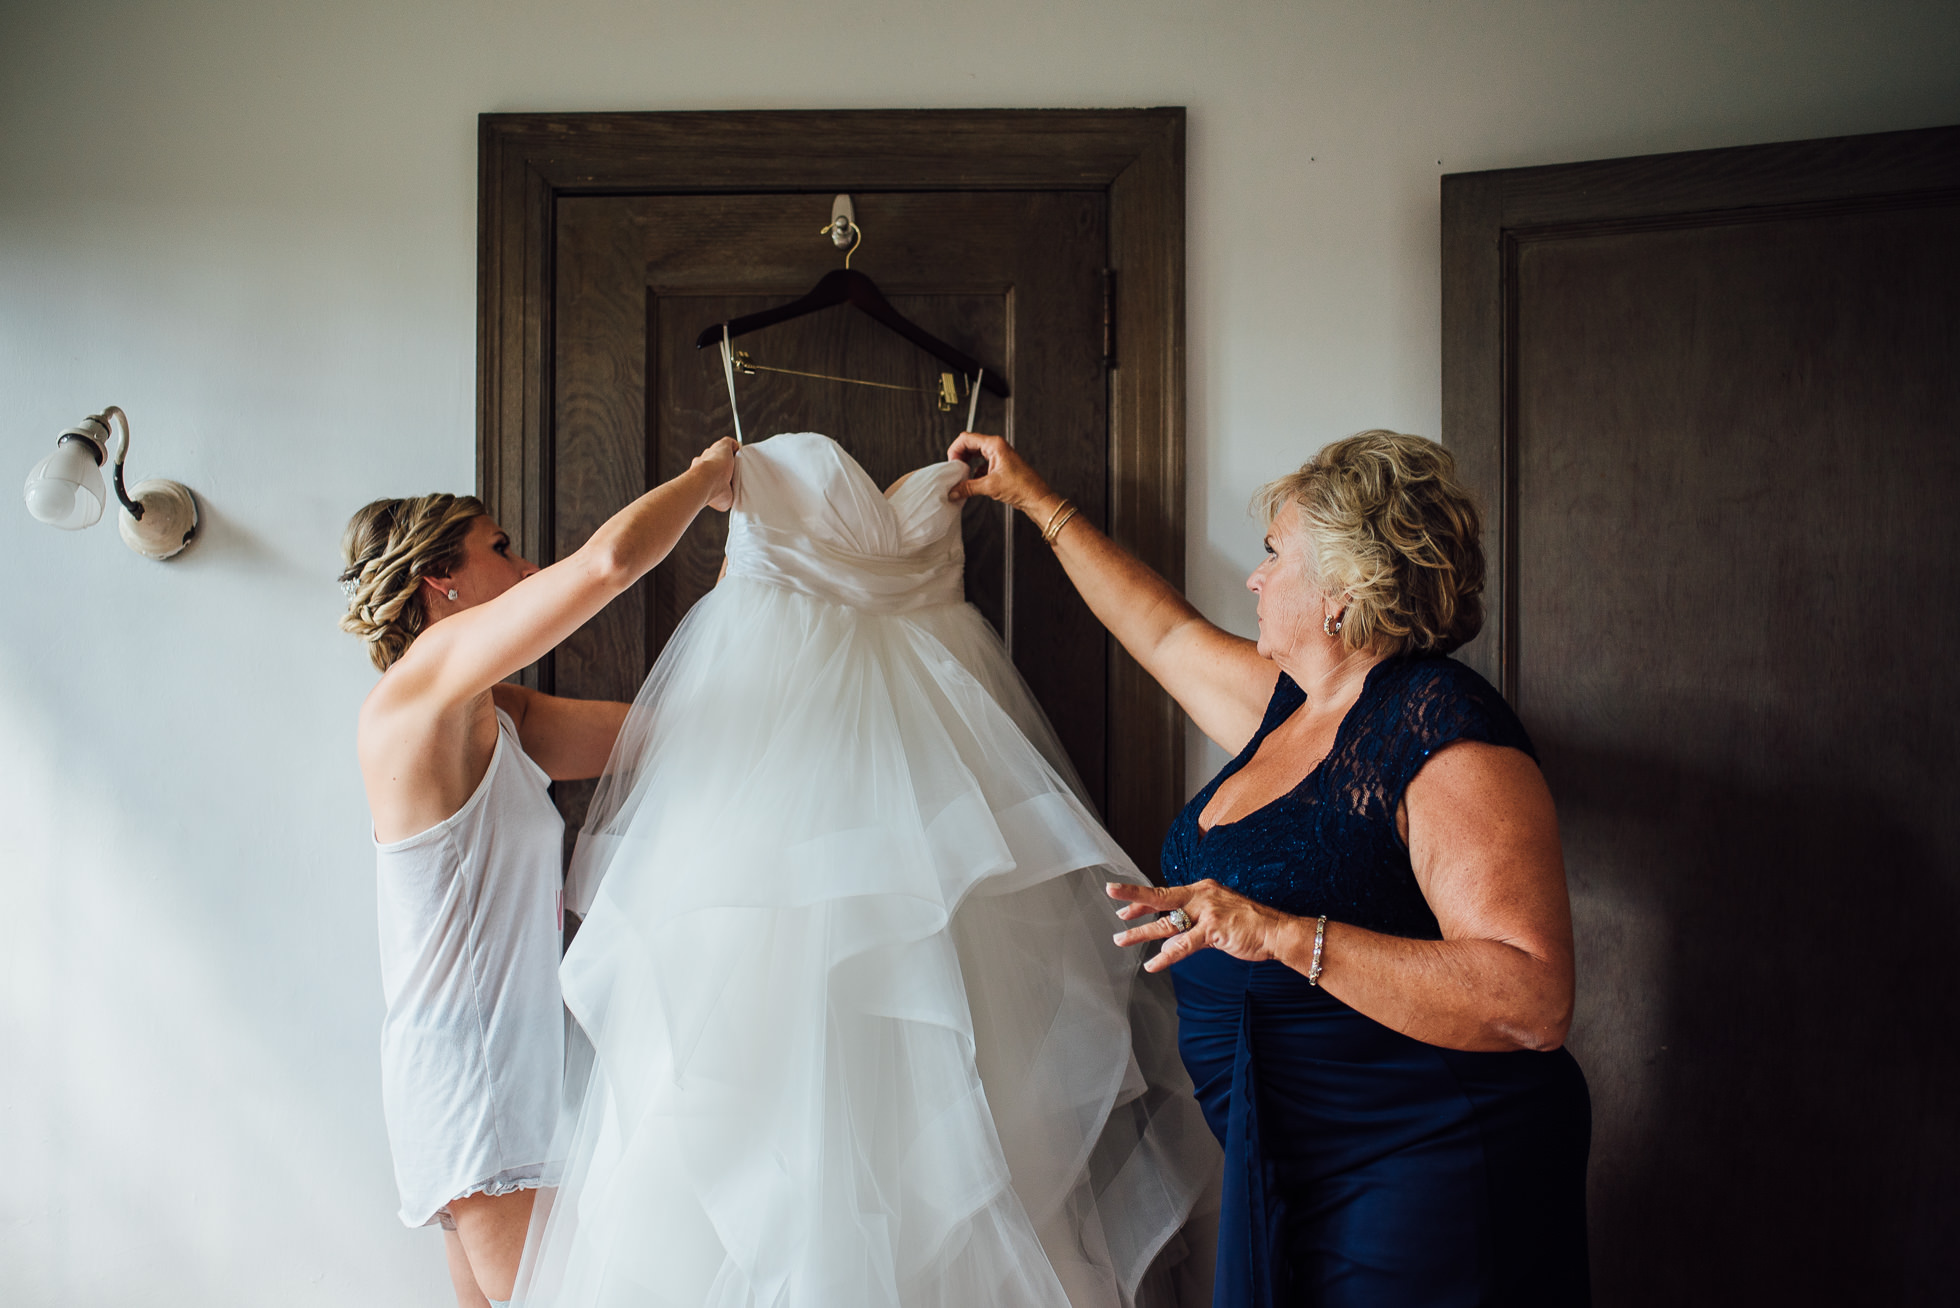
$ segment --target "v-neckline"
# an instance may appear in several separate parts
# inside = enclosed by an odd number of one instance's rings
[[[1203,844],[1212,833],[1222,828],[1237,826],[1299,793],[1340,750],[1356,710],[1367,695],[1376,673],[1390,662],[1391,658],[1383,658],[1367,670],[1361,690],[1337,725],[1335,736],[1327,752],[1292,786],[1237,818],[1204,826],[1202,822],[1203,811],[1223,785],[1250,763],[1263,743],[1310,703],[1310,695],[1293,682],[1301,697],[1300,703],[1282,719],[1257,735],[1237,759],[1215,779],[1193,819],[1199,844]]]

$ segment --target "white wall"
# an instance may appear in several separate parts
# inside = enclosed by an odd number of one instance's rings
[[[1960,7],[1941,3],[1213,3],[1161,0],[615,2],[194,0],[150,5],[14,0],[0,5],[0,475],[22,477],[60,429],[111,401],[134,415],[133,473],[185,480],[205,507],[204,535],[182,560],[158,566],[123,549],[110,526],[59,535],[0,496],[0,553],[8,562],[0,662],[0,1299],[12,1305],[431,1305],[447,1302],[437,1238],[399,1227],[376,1090],[378,988],[370,849],[351,747],[353,710],[373,678],[356,643],[335,631],[338,527],[369,497],[472,485],[475,115],[495,110],[1187,105],[1190,111],[1191,589],[1203,610],[1244,631],[1251,613],[1238,584],[1258,547],[1243,508],[1250,491],[1330,437],[1375,424],[1435,434],[1439,421],[1437,176],[1448,172],[1960,122]]]

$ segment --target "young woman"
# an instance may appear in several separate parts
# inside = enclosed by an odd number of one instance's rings
[[[349,608],[340,625],[364,639],[382,676],[359,712],[358,751],[378,855],[381,951],[387,1009],[382,1046],[384,1106],[407,1225],[441,1224],[457,1300],[468,1308],[508,1301],[561,1098],[564,1016],[558,983],[562,822],[545,789],[550,780],[594,777],[603,769],[628,705],[547,696],[503,681],[550,650],[663,559],[701,509],[730,504],[736,444],[724,438],[695,459],[690,469],[627,506],[566,559],[542,569],[516,555],[507,536],[476,498],[441,495],[375,501],[354,515],[343,542]]]

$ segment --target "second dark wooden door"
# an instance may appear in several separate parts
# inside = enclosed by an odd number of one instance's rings
[[[1594,1087],[1592,1234],[1597,1299],[1603,1304],[1948,1303],[1955,1297],[1960,1151],[1960,994],[1947,959],[1960,889],[1960,837],[1951,818],[1960,777],[1960,696],[1951,668],[1960,631],[1960,131],[1946,130],[1468,176],[1446,182],[1447,272],[1466,296],[1447,300],[1451,442],[1483,480],[1496,515],[1498,611],[1472,656],[1503,682],[1536,741],[1559,807],[1576,916],[1580,998],[1571,1043]]]

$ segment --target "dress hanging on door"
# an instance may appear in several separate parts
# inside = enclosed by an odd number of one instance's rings
[[[561,972],[566,1001],[593,1045],[593,1063],[548,1209],[535,1221],[517,1297],[528,1304],[823,1308],[1086,1308],[1132,1304],[1221,1162],[1178,1060],[1167,990],[1110,938],[1119,925],[1101,882],[1143,879],[1085,805],[1055,736],[984,619],[963,600],[960,510],[946,495],[967,469],[949,462],[912,473],[889,496],[830,438],[802,432],[748,445],[738,457],[726,577],[679,626],[639,694],[581,836],[570,896],[589,911]]]

